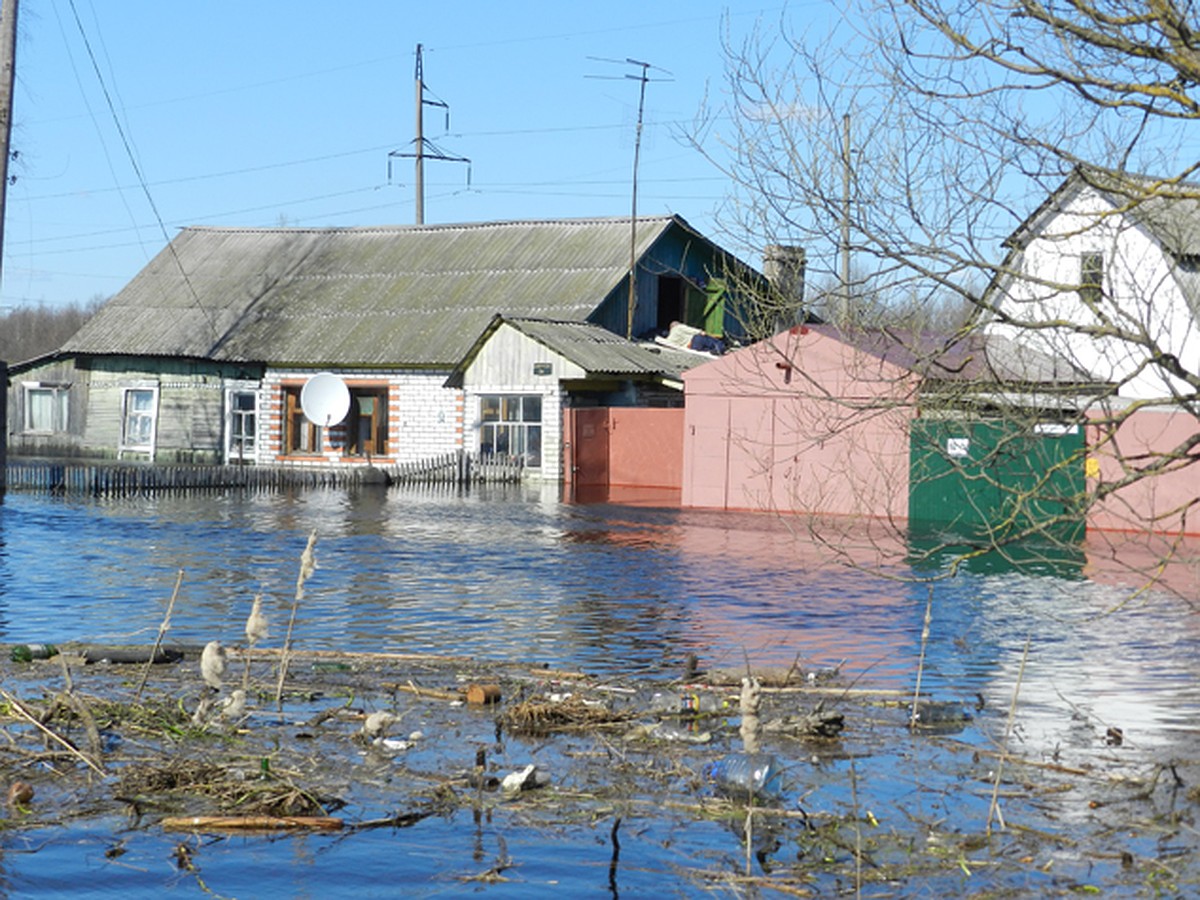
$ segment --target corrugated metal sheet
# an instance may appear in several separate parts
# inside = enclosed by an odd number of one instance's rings
[[[661,376],[678,380],[684,371],[702,363],[710,361],[710,357],[658,345],[632,342],[597,325],[587,323],[554,321],[506,317],[505,322],[554,352],[568,359],[592,375]]]
[[[319,229],[185,229],[62,348],[66,353],[186,356],[223,360],[340,367],[371,366],[437,367],[456,363],[496,313],[583,321],[628,277],[630,220],[616,218],[383,228]],[[671,227],[691,228],[679,217],[639,218],[637,255],[641,255]]]
[[[833,325],[810,325],[810,329],[848,344],[903,368],[919,373],[931,382],[946,382],[988,384],[1008,383],[1054,385],[1077,385],[1094,383],[1095,377],[1066,360],[1047,354],[1031,346],[999,335],[974,332],[964,337],[952,339],[940,334],[868,329],[842,331]]]

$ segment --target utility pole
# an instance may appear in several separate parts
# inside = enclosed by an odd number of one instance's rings
[[[843,165],[843,205],[841,227],[841,285],[839,309],[839,324],[844,327],[848,321],[850,302],[850,246],[851,160],[851,134],[850,129],[851,117],[846,113],[843,117],[842,159]]]
[[[415,162],[415,224],[424,224],[424,163],[426,159],[460,162],[468,164],[467,184],[470,185],[470,159],[465,157],[450,156],[424,137],[424,106],[436,106],[445,110],[447,131],[449,127],[449,105],[441,100],[428,98],[423,76],[423,45],[417,43],[416,50],[415,79],[415,123],[414,152],[391,151],[388,155],[388,179],[391,180],[391,158],[413,158]]]
[[[2,258],[8,177],[8,166],[11,154],[10,148],[15,70],[15,53],[18,0],[3,0],[0,4],[0,258]]]
[[[425,103],[423,75],[422,44],[417,44],[415,70],[415,177],[415,224],[424,224],[424,146],[423,111]]]
[[[3,226],[6,209],[6,198],[8,182],[8,165],[11,153],[10,149],[15,69],[15,53],[18,0],[3,0],[0,4],[0,260],[3,254],[4,234]],[[4,495],[6,488],[6,433],[0,430],[0,500]],[[6,420],[6,392],[0,390],[0,421]],[[0,359],[0,379],[7,383],[7,365]]]

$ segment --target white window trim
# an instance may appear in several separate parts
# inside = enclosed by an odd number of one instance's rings
[[[260,439],[261,409],[261,394],[258,384],[254,383],[239,384],[230,382],[226,387],[224,397],[224,454],[226,464],[236,464],[240,462],[257,463],[261,443]],[[240,457],[235,449],[233,439],[233,420],[234,416],[233,399],[234,394],[253,394],[255,398],[254,413],[255,428],[253,438],[253,452],[247,456]]]
[[[67,432],[69,428],[69,393],[71,384],[63,382],[53,382],[31,381],[22,383],[22,432],[33,434],[50,434]],[[56,396],[61,393],[67,396],[62,414],[62,419],[58,428],[44,429],[36,429],[31,426],[31,414],[30,393],[35,390],[50,390],[55,392]]]
[[[159,408],[159,385],[154,383],[122,385],[121,392],[118,445],[118,459],[123,458],[124,453],[129,452],[148,455],[150,462],[154,461],[156,451]],[[152,393],[150,439],[147,444],[127,444],[125,438],[127,430],[128,406],[131,393],[137,391],[148,391]]]
[[[486,426],[497,424],[493,422],[484,422],[483,417],[483,405],[486,398],[494,397],[505,398],[517,398],[538,397],[541,401],[541,417],[535,422],[529,421],[509,422],[505,424],[527,427],[535,425],[539,428],[540,439],[539,462],[538,466],[526,465],[530,471],[538,471],[546,464],[545,451],[545,414],[547,398],[543,391],[514,388],[509,390],[482,390],[476,393],[474,398],[475,416],[475,450],[481,453],[483,436]]]

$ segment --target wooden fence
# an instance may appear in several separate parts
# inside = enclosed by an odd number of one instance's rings
[[[9,492],[51,493],[98,496],[123,496],[162,492],[183,493],[210,490],[237,489],[264,492],[301,488],[349,488],[367,485],[416,484],[454,484],[520,482],[524,472],[523,460],[506,457],[477,457],[462,451],[456,451],[422,461],[390,466],[343,466],[322,468],[293,466],[199,466],[7,459],[5,471]]]

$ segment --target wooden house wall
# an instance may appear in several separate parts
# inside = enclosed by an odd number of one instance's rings
[[[143,359],[120,357],[112,358],[54,360],[12,376],[8,393],[11,401],[7,419],[14,452],[28,456],[117,458],[121,439],[123,390],[140,387],[158,389],[154,461],[168,463],[221,463],[224,434],[224,386],[228,378],[251,375],[240,368],[198,361],[163,358]],[[31,382],[69,384],[67,432],[54,434],[28,434],[24,432],[24,384]],[[130,454],[129,458],[147,458],[146,454]]]
[[[6,395],[8,402],[6,420],[10,451],[16,456],[30,456],[69,457],[84,455],[83,434],[87,418],[90,371],[76,367],[74,358],[53,360],[9,375]],[[30,433],[25,431],[26,411],[25,386],[32,383],[61,384],[69,385],[68,398],[67,431],[54,433]]]
[[[177,359],[100,358],[88,363],[92,370],[83,443],[90,455],[113,456],[118,454],[121,437],[123,393],[129,388],[155,388],[158,392],[154,462],[212,464],[223,462],[224,416],[224,384],[227,377],[246,374],[239,369],[208,362]],[[127,459],[149,458],[143,453],[125,453]]]
[[[636,280],[637,304],[634,312],[633,333],[635,337],[654,333],[658,327],[658,304],[659,276],[683,276],[693,287],[706,284],[712,277],[721,277],[723,265],[715,256],[711,246],[680,229],[669,229],[639,261]],[[628,328],[628,281],[626,277],[588,319],[618,335],[626,336]],[[726,303],[724,332],[739,335],[743,333],[743,324],[738,320],[731,303]],[[688,323],[700,326],[700,322]]]
[[[477,450],[479,445],[480,413],[479,396],[485,394],[536,394],[542,397],[542,456],[541,477],[545,480],[559,480],[562,472],[562,393],[559,382],[583,379],[586,374],[580,367],[523,334],[508,324],[503,324],[489,339],[463,374],[464,399],[467,427],[464,439],[467,450]],[[546,375],[540,367],[535,373],[535,366],[550,366]]]

